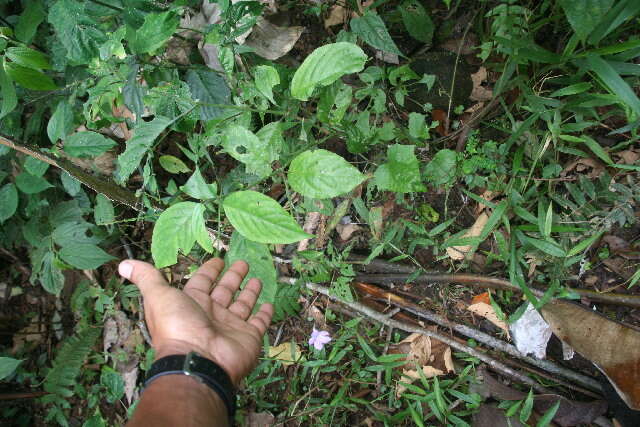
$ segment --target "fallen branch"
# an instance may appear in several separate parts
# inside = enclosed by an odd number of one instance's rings
[[[534,366],[556,375],[560,375],[590,390],[602,393],[602,389],[599,383],[590,377],[577,373],[547,360],[541,360],[524,355],[518,351],[516,347],[490,335],[464,325],[456,323],[423,308],[416,304],[410,302],[399,296],[374,286],[363,283],[353,283],[356,288],[370,295],[402,308],[410,313],[446,328],[450,329],[484,344],[490,347],[508,354],[513,357],[521,359]]]
[[[534,380],[519,372],[514,370],[486,354],[439,333],[398,321],[375,311],[357,302],[348,302],[330,294],[328,288],[314,283],[305,283],[307,288],[320,293],[326,296],[332,300],[340,303],[378,322],[393,328],[407,332],[421,334],[438,340],[457,350],[468,354],[484,362],[495,371],[531,387],[539,393],[551,393],[548,389],[540,385]]]

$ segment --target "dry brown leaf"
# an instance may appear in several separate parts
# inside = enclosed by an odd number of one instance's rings
[[[543,316],[551,327],[555,335],[570,346],[584,357],[589,360],[605,374],[620,396],[632,410],[640,410],[640,345],[640,332],[622,324],[613,321],[593,311],[578,305],[558,300],[554,300],[544,306],[541,310]]]
[[[640,158],[640,153],[636,151],[630,150],[626,150],[615,153],[614,154],[614,155],[619,156],[622,161],[621,163],[631,165],[636,163]]]
[[[294,363],[302,359],[301,348],[296,344],[292,347],[292,342],[286,342],[277,346],[273,346],[269,347],[268,357],[280,360],[284,366],[289,366]]]
[[[470,75],[473,83],[473,88],[469,99],[473,101],[480,102],[491,100],[493,97],[493,93],[491,89],[488,89],[483,86],[482,87],[482,83],[487,80],[487,72],[486,68],[481,66],[476,73]]]
[[[467,55],[472,54],[476,51],[478,43],[478,37],[474,33],[470,32],[463,38],[452,38],[447,40],[440,45],[441,48],[457,54],[460,48],[460,55]]]
[[[349,239],[355,232],[359,231],[362,227],[356,224],[351,223],[349,224],[339,224],[336,226],[336,230],[340,236],[341,240],[344,241],[348,241]]]
[[[340,4],[334,4],[329,11],[329,15],[324,21],[324,25],[325,29],[332,26],[344,24],[347,20],[348,14],[347,10]]]
[[[262,412],[258,413],[252,412],[246,416],[244,425],[247,427],[263,427],[272,426],[275,422],[275,416],[268,412]]]
[[[482,212],[471,227],[462,237],[478,237],[481,233],[489,218],[489,216],[486,212]],[[447,254],[454,260],[463,260],[472,248],[472,245],[466,245],[462,246],[454,246],[446,248]]]
[[[304,28],[299,26],[293,27],[282,27],[274,25],[264,18],[260,17],[255,25],[251,34],[246,40],[245,45],[254,48],[257,55],[270,60],[275,60],[283,56],[291,50],[303,32]]]
[[[597,178],[601,176],[605,169],[605,165],[595,159],[591,158],[580,158],[570,163],[565,168],[560,174],[561,177],[564,177],[575,170],[575,172],[582,173],[591,169],[591,171],[586,174],[588,178]]]
[[[504,331],[509,335],[509,330],[507,325],[504,321],[499,319],[493,307],[489,304],[482,302],[478,302],[467,307],[467,310],[477,315],[486,319],[496,326]]]
[[[318,227],[322,214],[319,212],[311,212],[307,213],[303,227],[303,229],[306,233],[313,234]],[[309,243],[311,239],[304,239],[299,242],[297,249],[298,253],[307,249],[308,249]]]
[[[505,410],[498,408],[496,404],[481,404],[477,412],[473,414],[472,423],[472,427],[524,427],[524,424],[521,423],[516,415],[508,418],[507,419]]]
[[[490,297],[488,292],[484,292],[484,293],[477,295],[475,295],[472,299],[472,304],[481,303],[490,304]]]
[[[26,345],[34,346],[41,342],[45,336],[45,327],[40,320],[40,316],[38,315],[33,318],[30,324],[16,332],[13,336],[13,345],[10,353],[15,354],[24,350]]]

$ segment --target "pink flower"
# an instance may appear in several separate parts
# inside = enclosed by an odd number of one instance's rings
[[[325,344],[331,341],[332,338],[330,337],[329,332],[321,330],[321,331],[317,330],[314,326],[311,336],[309,340],[309,345],[313,345],[316,350],[322,350]]]

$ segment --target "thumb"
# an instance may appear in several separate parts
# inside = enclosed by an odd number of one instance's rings
[[[119,264],[118,271],[121,276],[129,280],[138,286],[143,297],[148,297],[153,291],[161,288],[167,286],[167,282],[161,272],[152,265],[146,262],[135,260],[125,260]]]

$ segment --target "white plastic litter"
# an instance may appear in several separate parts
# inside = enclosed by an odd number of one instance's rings
[[[551,328],[533,306],[529,303],[523,315],[514,323],[510,327],[512,338],[517,348],[521,353],[526,355],[530,354],[539,359],[545,359],[547,344],[552,334]]]

